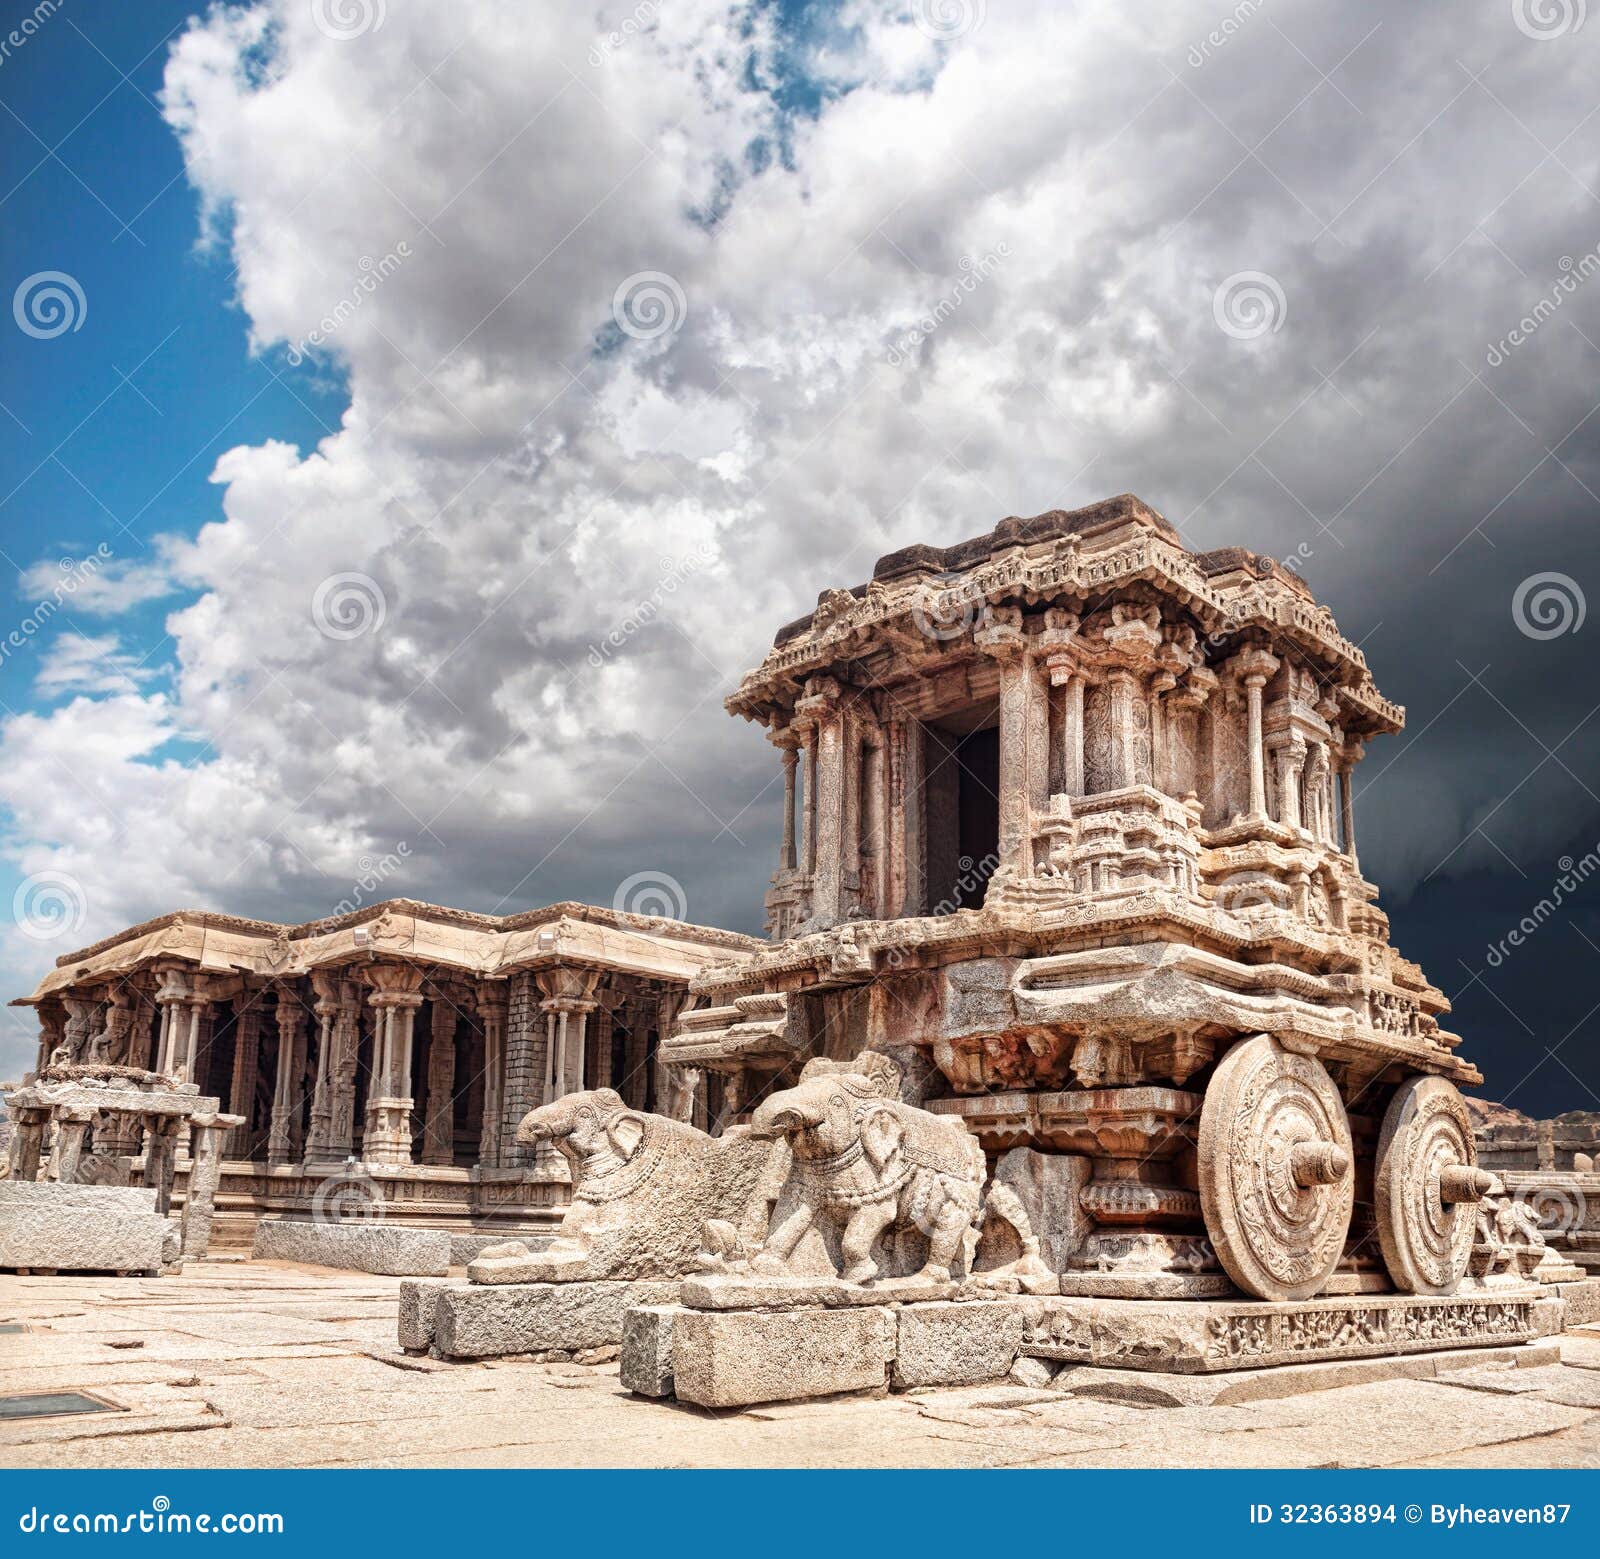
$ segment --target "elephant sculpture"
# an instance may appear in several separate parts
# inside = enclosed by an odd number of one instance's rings
[[[480,1284],[675,1277],[689,1270],[706,1220],[737,1218],[753,1192],[771,1148],[740,1129],[715,1139],[689,1125],[630,1108],[615,1090],[603,1088],[566,1095],[525,1115],[515,1137],[523,1145],[549,1144],[564,1155],[572,1168],[573,1195],[555,1240],[536,1252],[517,1240],[484,1249],[468,1267],[468,1278]]]
[[[771,1095],[754,1110],[752,1135],[787,1139],[793,1161],[761,1249],[748,1263],[753,1274],[787,1275],[797,1246],[814,1226],[825,1221],[837,1231],[845,1282],[864,1285],[881,1275],[875,1251],[882,1241],[916,1229],[927,1238],[927,1257],[912,1282],[948,1282],[959,1267],[969,1272],[985,1214],[992,1211],[1015,1229],[1023,1255],[1006,1270],[1038,1276],[1046,1272],[1025,1209],[1011,1188],[996,1183],[985,1196],[985,1155],[963,1121],[932,1114],[899,1100],[897,1069],[887,1057],[868,1050],[849,1063],[816,1058],[806,1063],[797,1086]]]

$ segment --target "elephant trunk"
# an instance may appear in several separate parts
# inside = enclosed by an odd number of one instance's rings
[[[750,1136],[767,1139],[783,1136],[820,1124],[821,1116],[818,1112],[806,1108],[791,1090],[771,1096],[757,1107],[749,1121]]]

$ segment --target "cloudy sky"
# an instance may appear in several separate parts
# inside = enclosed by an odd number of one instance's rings
[[[1362,863],[1384,889],[1399,943],[1445,988],[1491,1093],[1539,1111],[1600,1107],[1600,870],[1600,699],[1586,605],[1600,586],[1600,23],[1576,0],[1128,5],[920,0],[899,3],[579,5],[296,0],[212,10],[71,1],[8,7],[0,60],[5,347],[0,379],[4,560],[13,582],[0,675],[6,986],[24,992],[56,955],[136,919],[187,904],[300,920],[377,888],[488,911],[663,893],[693,919],[755,930],[777,840],[778,769],[757,731],[724,715],[720,699],[781,623],[910,541],[952,542],[1019,515],[1134,490],[1197,547],[1242,544],[1295,561],[1411,720],[1362,766],[1357,805]],[[0,1073],[31,1055],[30,1024],[11,1015]],[[1516,947],[1505,936],[1556,892],[1563,904]]]

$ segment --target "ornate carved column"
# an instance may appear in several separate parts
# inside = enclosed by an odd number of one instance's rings
[[[793,743],[789,742],[782,746],[782,760],[784,783],[784,793],[780,850],[779,869],[785,871],[793,870],[796,865],[795,830],[796,785],[798,762],[798,754]]]
[[[54,1137],[46,1179],[63,1183],[72,1183],[75,1179],[86,1133],[95,1113],[92,1109],[81,1106],[69,1106],[56,1109],[54,1117]]]
[[[1041,723],[1040,704],[1045,699],[1044,684],[1029,649],[1019,608],[997,608],[974,634],[975,645],[996,660],[999,673],[999,808],[998,873],[1018,877],[1032,876],[1031,812],[1047,804],[1048,748],[1040,739],[1041,728],[1047,731],[1047,718]]]
[[[1346,744],[1342,751],[1338,775],[1340,799],[1343,851],[1350,859],[1352,866],[1358,867],[1353,806],[1353,779],[1354,767],[1362,752],[1362,743],[1355,741]]]
[[[154,1069],[164,1076],[174,1076],[181,1062],[181,1045],[186,1032],[186,1004],[191,993],[186,973],[181,967],[171,966],[158,971],[159,985],[155,998],[160,1010],[160,1023],[157,1057]]]
[[[368,1099],[363,1158],[376,1163],[412,1163],[412,1111],[415,1103],[411,1093],[412,1028],[416,1010],[421,1003],[420,987],[423,975],[419,967],[403,964],[371,963],[363,973],[373,989],[367,1001],[377,1016],[372,1091]]]
[[[505,981],[480,981],[476,989],[476,1006],[484,1037],[484,1085],[479,1154],[480,1164],[494,1168],[502,1163],[502,1139],[505,1075],[505,1039],[509,994]]]
[[[31,1183],[37,1180],[42,1158],[45,1132],[49,1122],[48,1109],[20,1108],[15,1111],[14,1129],[15,1133],[11,1147],[11,1167],[10,1176],[13,1180]]]
[[[814,678],[808,685],[807,696],[796,703],[796,719],[811,730],[812,799],[809,803],[811,882],[810,918],[827,923],[835,921],[842,915],[842,874],[844,863],[845,778],[844,773],[845,735],[839,685],[828,678]]]
[[[248,1159],[251,1153],[252,1123],[260,1058],[261,992],[243,988],[236,1000],[234,1028],[234,1050],[229,1099],[230,1113],[239,1119],[239,1124],[227,1133],[225,1153],[233,1159]]]
[[[278,1039],[275,1087],[268,1135],[268,1163],[275,1166],[292,1162],[296,1158],[294,1135],[295,1118],[300,1110],[304,1066],[302,1040],[305,1012],[295,995],[285,986],[279,985],[276,1009]]]
[[[220,1114],[215,1116],[196,1116],[193,1121],[191,1166],[180,1223],[180,1248],[184,1259],[201,1259],[208,1249],[214,1214],[214,1199],[220,1175],[221,1143],[225,1133],[240,1124],[233,1115]]]
[[[179,1120],[174,1117],[152,1115],[145,1118],[143,1184],[156,1190],[156,1212],[165,1217],[170,1211],[177,1146]]]
[[[593,992],[599,977],[598,971],[559,966],[539,972],[538,985],[545,996],[539,1007],[546,1019],[547,1051],[544,1103],[589,1086],[584,1078],[584,1045],[588,1016],[596,1007]]]
[[[816,869],[816,814],[817,768],[814,728],[801,728],[803,761],[802,832],[802,846],[801,853],[803,869],[808,875]]]
[[[455,1004],[437,988],[433,994],[423,1138],[422,1163],[447,1166],[454,1161],[454,1092],[456,1065],[455,1042],[458,1013]]]
[[[1300,779],[1307,752],[1306,742],[1296,734],[1277,748],[1276,755],[1278,767],[1278,821],[1285,826],[1294,829],[1302,829],[1305,825],[1302,812]]]
[[[317,1025],[317,1055],[305,1155],[305,1162],[313,1162],[326,1157],[331,1131],[332,1050],[335,1020],[338,1012],[338,981],[331,971],[318,969],[310,973],[314,998],[313,1014]]]
[[[1265,783],[1265,755],[1263,731],[1263,690],[1269,678],[1276,672],[1279,663],[1276,657],[1258,649],[1242,651],[1236,659],[1236,667],[1247,694],[1247,749],[1250,767],[1249,817],[1265,819],[1267,815]]]

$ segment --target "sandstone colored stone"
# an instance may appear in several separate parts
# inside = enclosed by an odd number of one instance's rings
[[[1033,1388],[1040,1388],[1050,1385],[1057,1375],[1057,1367],[1050,1361],[1028,1356],[1020,1356],[1013,1362],[1008,1378],[1015,1384]]]
[[[254,1259],[289,1261],[394,1276],[444,1276],[449,1268],[450,1236],[442,1230],[410,1228],[395,1225],[360,1223],[320,1223],[287,1219],[263,1221],[257,1226],[253,1246]]]
[[[1600,1279],[1591,1278],[1584,1281],[1559,1285],[1558,1292],[1567,1304],[1566,1324],[1568,1328],[1600,1323]]]
[[[898,1327],[892,1384],[900,1390],[916,1387],[965,1385],[1006,1378],[1016,1360],[1023,1335],[1023,1315],[1017,1303],[972,1301],[906,1305],[897,1312]]]
[[[625,1313],[636,1306],[670,1303],[676,1298],[677,1284],[671,1280],[599,1281],[495,1286],[452,1282],[442,1286],[436,1300],[434,1347],[442,1357],[470,1359],[556,1350],[568,1351],[621,1343]]]
[[[884,1308],[840,1308],[785,1311],[722,1312],[679,1310],[673,1321],[674,1392],[678,1400],[709,1407],[731,1407],[885,1388],[894,1347],[893,1313]]]
[[[624,1388],[638,1395],[654,1398],[670,1397],[673,1393],[673,1365],[672,1358],[674,1319],[678,1307],[671,1305],[651,1305],[632,1308],[625,1313],[621,1346],[620,1378]]]

